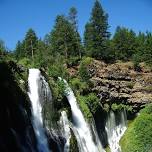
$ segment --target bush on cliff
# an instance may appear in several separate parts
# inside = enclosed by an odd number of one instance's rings
[[[121,141],[121,144],[122,152],[151,152],[152,150],[152,103],[145,108],[142,110],[141,110],[140,114],[129,127],[126,132],[124,136]]]

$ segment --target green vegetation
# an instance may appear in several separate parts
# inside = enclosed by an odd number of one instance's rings
[[[92,116],[91,112],[86,103],[86,99],[85,101],[86,98],[83,96],[78,96],[78,99],[79,105],[83,113],[85,118],[89,121],[91,121],[92,117]]]
[[[132,106],[122,104],[118,104],[114,103],[111,105],[111,109],[114,111],[120,110],[118,111],[125,109],[127,111],[132,112],[133,108],[132,110]]]
[[[86,82],[82,81],[78,78],[74,78],[70,80],[70,84],[72,88],[73,91],[74,89],[74,92],[78,95],[83,94],[83,92],[88,90],[89,88],[88,84]]]
[[[93,59],[89,57],[84,57],[86,58],[83,58],[80,64],[79,70],[79,74],[82,80],[87,81],[88,81],[90,77],[91,77],[88,69],[91,64],[93,60]]]
[[[122,152],[151,152],[152,150],[152,131],[151,133],[152,127],[152,104],[151,104],[147,106],[145,106],[147,107],[140,111],[140,115],[138,115],[136,119],[130,125],[125,134],[120,143],[121,143]]]
[[[110,147],[108,145],[105,150],[107,151],[105,152],[111,152]]]
[[[70,145],[70,149],[69,152],[78,152],[79,150],[76,138],[72,130],[71,131]]]
[[[107,44],[110,34],[108,31],[108,16],[104,11],[99,1],[97,0],[96,0],[93,7],[91,14],[90,21],[86,24],[85,28],[84,39],[85,52],[87,56],[93,57],[99,59],[105,59],[106,54],[108,45]]]

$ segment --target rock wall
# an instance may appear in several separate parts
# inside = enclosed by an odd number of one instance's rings
[[[140,65],[141,67],[140,72],[136,71],[135,70],[133,64],[134,63],[128,62],[124,63],[120,62],[118,62],[114,64],[107,64],[103,62],[95,60],[94,60],[92,64],[89,67],[89,71],[91,78],[92,83],[93,81],[93,86],[92,91],[96,93],[100,99],[101,103],[107,103],[111,105],[113,103],[120,103],[133,106],[132,107],[135,112],[139,110],[145,104],[152,102],[152,73],[151,69],[149,69],[142,64]]]

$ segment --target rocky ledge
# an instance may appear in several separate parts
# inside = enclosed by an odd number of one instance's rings
[[[93,86],[92,91],[96,93],[100,99],[100,100],[103,104],[107,102],[110,106],[113,103],[120,103],[128,105],[131,105],[135,111],[140,110],[141,107],[146,104],[152,102],[152,73],[151,69],[147,67],[142,63],[141,62],[140,68],[140,72],[135,70],[132,62],[124,62],[126,63],[119,62],[112,64],[107,64],[103,62],[95,60],[94,60],[92,64],[90,65],[88,69],[91,77],[91,81],[93,82]]]

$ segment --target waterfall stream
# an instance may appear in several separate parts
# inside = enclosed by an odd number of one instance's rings
[[[61,127],[62,133],[64,136],[66,140],[66,142],[64,146],[64,152],[69,152],[70,144],[71,133],[70,128],[69,121],[67,117],[67,115],[65,111],[62,111],[61,113],[60,122],[62,129]]]
[[[79,152],[105,152],[105,150],[103,149],[97,133],[94,121],[89,125],[85,120],[85,119],[77,103],[76,98],[72,90],[69,86],[67,82],[63,80],[65,84],[66,89],[65,90],[66,96],[68,100],[71,107],[73,122],[71,125],[64,110],[61,113],[60,121],[61,131],[63,136],[66,140],[64,147],[64,152],[69,152],[70,150],[70,143],[71,133],[70,128],[72,129],[75,136],[76,137],[79,149]],[[29,86],[29,90],[28,94],[30,98],[32,105],[32,120],[33,126],[37,140],[37,147],[39,152],[50,152],[48,145],[47,139],[43,125],[42,111],[42,107],[45,101],[50,101],[52,98],[51,91],[50,91],[48,83],[46,82],[44,78],[41,74],[40,70],[36,69],[30,69],[29,72],[28,82]],[[119,117],[116,117],[115,113],[111,111],[109,114],[107,121],[106,126],[105,126],[108,138],[108,141],[111,152],[121,152],[121,147],[119,146],[119,142],[126,129],[126,115],[124,110],[119,113]],[[60,80],[62,80],[61,77]]]
[[[43,97],[43,93],[45,93],[45,91],[41,90],[43,88],[42,85],[44,85],[46,92],[46,94],[50,93],[49,92],[49,88],[46,82],[41,75],[40,71],[37,69],[30,69],[29,72],[28,82],[29,88],[29,94],[28,92],[32,105],[32,109],[33,121],[32,119],[34,129],[38,143],[38,148],[39,152],[50,152],[49,148],[48,147],[47,139],[45,133],[45,131],[43,127],[42,108],[42,105],[41,105],[44,100],[46,100],[47,95],[44,95]]]
[[[108,119],[106,125],[106,129],[108,137],[108,141],[111,152],[121,152],[121,147],[119,146],[119,142],[124,133],[126,129],[126,120],[127,122],[126,116],[126,112],[124,111],[120,111],[119,114],[119,118],[116,117],[113,111],[111,111],[108,117]],[[118,121],[118,125],[117,123],[116,121]]]
[[[80,152],[100,152],[104,151],[101,145],[97,144],[93,141],[93,136],[91,130],[89,126],[85,120],[83,115],[78,105],[77,104],[76,97],[75,97],[73,92],[69,86],[68,85],[66,81],[64,79],[64,82],[66,86],[66,91],[65,89],[67,100],[68,98],[69,103],[71,107],[74,126],[73,127],[74,133],[77,139],[78,145],[79,143],[79,148]],[[99,142],[100,141],[96,142],[99,143]]]

